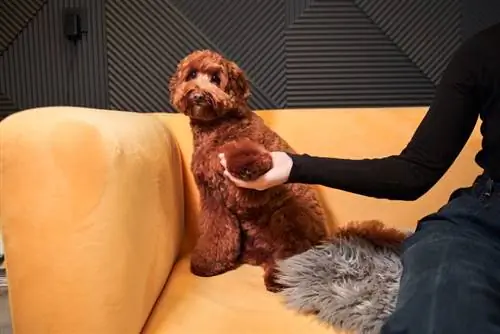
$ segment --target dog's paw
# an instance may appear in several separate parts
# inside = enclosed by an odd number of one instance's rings
[[[217,272],[205,264],[203,263],[195,262],[191,261],[190,265],[190,269],[191,273],[197,276],[202,277],[209,277],[217,275]]]
[[[204,277],[210,277],[219,275],[236,268],[236,264],[230,261],[225,262],[221,261],[209,261],[203,257],[197,255],[193,252],[190,263],[190,269],[191,273],[197,276]]]
[[[269,266],[265,266],[264,281],[267,291],[274,293],[278,293],[285,289],[286,287],[278,282],[277,273],[278,275],[277,267],[276,269],[275,265],[271,265]]]
[[[272,158],[269,152],[255,142],[245,139],[225,145],[222,151],[225,156],[227,169],[230,174],[240,179],[247,181],[251,181],[256,179],[268,172],[272,167]]]
[[[223,273],[228,270],[216,265],[209,265],[208,263],[204,262],[197,262],[192,260],[190,264],[190,269],[191,273],[197,276],[202,277],[210,277],[218,275]]]

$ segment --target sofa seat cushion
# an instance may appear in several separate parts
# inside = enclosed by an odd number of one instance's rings
[[[294,334],[335,334],[335,331],[318,322],[314,317],[302,315],[287,309],[278,295],[268,292],[264,287],[261,268],[247,265],[221,275],[208,278],[200,277],[191,274],[189,267],[189,257],[184,257],[178,261],[158,302],[144,330],[143,334],[162,334],[166,333],[187,334],[199,333],[208,334],[219,334],[228,333],[249,334],[262,333],[277,334],[281,333]]]

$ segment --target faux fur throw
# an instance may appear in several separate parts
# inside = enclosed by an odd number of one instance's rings
[[[359,236],[343,236],[280,262],[278,268],[278,281],[286,288],[280,292],[284,298],[286,307],[304,313],[314,313],[319,320],[330,325],[335,329],[344,330],[350,333],[368,334],[379,333],[382,325],[395,308],[402,267],[398,246],[377,246]]]

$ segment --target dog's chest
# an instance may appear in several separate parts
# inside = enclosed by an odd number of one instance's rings
[[[193,151],[191,167],[193,171],[198,173],[200,177],[212,177],[219,176],[223,177],[223,168],[220,162],[219,155],[222,151],[223,146],[230,142],[237,141],[242,138],[242,134],[239,134],[235,131],[214,131],[194,139],[194,151]],[[245,138],[244,133],[243,138]]]
[[[220,200],[222,205],[227,206],[232,212],[237,211],[244,215],[252,211],[267,205],[268,199],[267,192],[263,192],[236,187],[230,180],[223,175],[224,169],[220,162],[218,155],[220,151],[218,146],[211,146],[209,147],[201,147],[193,152],[191,167],[194,178],[201,195],[202,195]]]

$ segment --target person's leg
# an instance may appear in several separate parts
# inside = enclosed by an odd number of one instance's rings
[[[420,221],[416,233],[405,242],[402,258],[404,267],[396,309],[381,330],[381,334],[444,334],[479,333],[483,334],[500,333],[500,191],[490,193],[491,184],[481,179],[473,188],[462,192],[436,213]]]

